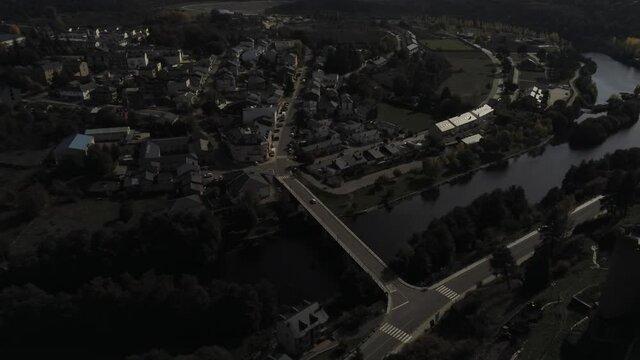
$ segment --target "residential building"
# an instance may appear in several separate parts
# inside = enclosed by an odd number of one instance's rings
[[[158,164],[161,171],[175,171],[177,168],[186,163],[196,164],[203,163],[210,163],[213,159],[213,152],[208,143],[208,140],[202,139],[194,139],[187,136],[179,137],[153,139],[142,142],[139,153],[139,167],[144,168],[153,163]]]
[[[282,316],[282,321],[278,322],[277,327],[277,336],[279,344],[283,347],[286,352],[291,355],[300,355],[312,347],[314,343],[320,339],[324,334],[325,330],[325,325],[329,318],[327,314],[321,306],[317,303],[309,303],[307,302],[301,310],[293,308],[293,313],[288,316]]]
[[[376,129],[372,129],[354,133],[350,136],[350,140],[354,143],[358,145],[365,145],[377,142],[380,140],[380,132]]]
[[[206,208],[203,203],[201,195],[196,194],[191,195],[182,197],[175,200],[171,202],[169,209],[169,213],[172,214],[187,212],[197,214],[207,209]]]
[[[55,76],[61,73],[63,69],[63,64],[60,62],[56,62],[47,61],[40,63],[40,67],[36,68],[35,76],[37,80],[47,84],[51,84]]]
[[[255,125],[254,126],[235,128],[227,132],[224,136],[226,145],[230,152],[231,157],[235,160],[241,162],[260,162],[268,159],[271,146],[271,128]]]
[[[90,99],[92,93],[96,86],[95,82],[84,83],[84,84],[74,80],[72,81],[61,89],[60,90],[60,97],[73,101],[86,101]]]
[[[364,155],[367,160],[371,163],[375,163],[385,158],[385,155],[377,149],[373,148],[364,151]]]
[[[260,173],[253,171],[236,171],[225,174],[223,180],[226,186],[226,195],[233,204],[238,204],[247,199],[254,201],[261,201],[269,198],[272,194],[272,187],[269,181]]]
[[[336,131],[343,136],[348,137],[356,133],[363,132],[365,128],[364,124],[351,120],[347,121],[338,123],[335,127]]]
[[[93,103],[103,105],[113,104],[117,98],[117,91],[115,87],[105,85],[101,85],[96,87],[91,93],[91,99]]]
[[[215,86],[217,91],[226,92],[235,91],[237,86],[235,76],[229,68],[225,68],[220,71],[218,76],[215,81]]]
[[[93,137],[81,134],[75,134],[64,139],[54,150],[54,160],[59,163],[66,158],[70,158],[77,164],[83,164],[87,154],[88,150],[95,142]]]
[[[462,144],[469,145],[478,143],[481,141],[482,137],[480,134],[475,134],[470,136],[461,139]]]
[[[332,137],[330,139],[301,147],[300,150],[303,153],[308,154],[314,156],[319,156],[333,153],[339,151],[342,147],[342,142],[339,137]]]
[[[22,35],[16,34],[9,34],[4,33],[0,34],[0,48],[8,49],[11,48],[15,46],[24,46],[26,42],[26,37]]]
[[[449,136],[454,134],[455,126],[455,125],[448,120],[445,120],[434,124],[434,131],[443,136]]]
[[[477,125],[477,117],[472,114],[468,112],[449,119],[449,120],[455,127],[458,133],[466,131],[472,128]]]
[[[494,112],[494,110],[491,106],[487,105],[483,105],[482,107],[476,109],[471,112],[474,115],[481,121],[486,119],[492,116]]]
[[[85,135],[92,136],[94,139],[95,143],[122,143],[126,142],[133,133],[132,129],[127,126],[125,127],[97,128],[93,129],[89,129],[85,130]]]

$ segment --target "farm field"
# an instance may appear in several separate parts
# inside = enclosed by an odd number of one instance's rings
[[[493,72],[494,66],[489,58],[483,53],[479,51],[449,51],[440,53],[452,64],[452,75],[440,86],[439,92],[447,86],[452,93],[461,97],[463,101],[473,105],[480,104],[490,93],[493,80]]]

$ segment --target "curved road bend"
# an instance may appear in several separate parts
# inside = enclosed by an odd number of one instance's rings
[[[436,323],[451,305],[482,283],[492,279],[493,275],[488,258],[484,258],[428,288],[415,287],[405,282],[393,273],[385,263],[338,218],[322,202],[310,203],[316,197],[307,187],[290,175],[286,169],[286,161],[282,161],[276,168],[277,179],[321,225],[375,282],[387,296],[388,300],[386,314],[381,324],[371,336],[361,345],[360,349],[365,359],[377,360],[397,351]],[[517,261],[521,263],[530,257],[541,240],[540,233],[534,231],[508,245]],[[574,226],[598,215],[601,210],[601,196],[580,206],[570,213],[570,219]]]

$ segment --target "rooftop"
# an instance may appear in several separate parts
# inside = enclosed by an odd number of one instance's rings
[[[468,112],[455,117],[454,117],[448,120],[452,123],[452,124],[458,127],[461,126],[468,124],[478,119],[471,113]]]
[[[322,307],[317,302],[308,305],[307,307],[296,313],[285,320],[287,327],[295,338],[301,338],[312,329],[323,324],[328,320],[328,316]]]
[[[464,144],[469,145],[477,143],[482,139],[482,136],[479,134],[475,134],[470,136],[469,136],[461,140]]]
[[[444,120],[446,121],[439,122],[434,125],[442,132],[446,132],[454,129],[455,127],[455,125],[451,122],[448,120]]]

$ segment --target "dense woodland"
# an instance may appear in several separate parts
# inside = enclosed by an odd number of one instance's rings
[[[476,257],[480,254],[488,254],[500,243],[508,240],[509,236],[522,229],[526,229],[533,224],[532,210],[527,202],[523,189],[518,187],[512,187],[506,190],[497,190],[479,197],[466,207],[458,207],[443,217],[432,221],[426,231],[420,235],[415,235],[410,242],[410,246],[400,252],[390,266],[404,278],[413,283],[433,281],[439,272],[446,269],[457,261],[465,262],[465,258],[468,254]]]
[[[224,348],[234,350],[242,345],[250,354],[270,348],[271,342],[263,331],[273,325],[284,304],[279,304],[275,288],[267,282],[240,284],[217,278],[217,261],[225,249],[235,246],[224,232],[218,219],[209,213],[144,214],[139,225],[125,227],[132,214],[125,203],[115,226],[98,232],[77,231],[64,236],[52,236],[41,243],[36,252],[15,255],[5,254],[11,261],[11,267],[0,275],[0,345],[5,349],[15,349],[16,354],[25,355],[26,348],[33,349],[29,355],[63,356],[68,359],[83,358],[111,359],[133,354],[146,354],[131,359],[165,359],[177,354],[201,353],[210,355],[205,359],[227,359],[231,357]],[[319,241],[319,257],[327,258],[341,285],[341,295],[327,308],[336,317],[357,305],[372,303],[380,299],[379,291],[332,242]],[[308,229],[300,219],[288,219],[288,229]],[[33,326],[32,319],[38,318],[38,326]],[[345,322],[352,315],[344,314]]]

